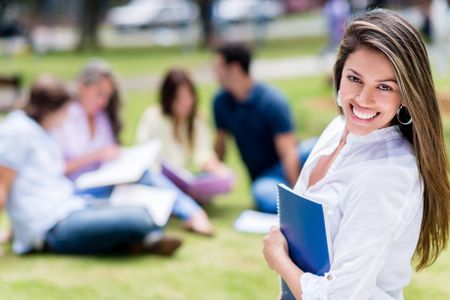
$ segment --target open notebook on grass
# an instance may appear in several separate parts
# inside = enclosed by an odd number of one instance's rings
[[[176,195],[174,191],[169,189],[157,188],[139,184],[128,184],[126,185],[119,185],[114,188],[110,200],[111,205],[118,206],[137,206],[145,208],[148,212],[156,225],[162,227],[166,224],[171,213],[175,201]]]
[[[84,174],[77,178],[74,185],[79,189],[86,189],[103,186],[137,182],[156,159],[161,147],[161,143],[155,140],[146,143],[123,149],[120,154],[119,157],[109,162],[104,163],[99,169]]]
[[[271,214],[247,209],[242,212],[239,216],[234,223],[234,228],[239,231],[249,233],[263,234],[267,234],[272,226],[277,225],[278,227],[279,223],[278,216],[275,214]]]

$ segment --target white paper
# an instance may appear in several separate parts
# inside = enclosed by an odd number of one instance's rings
[[[139,184],[130,184],[128,185],[119,185],[115,187],[111,196],[110,201],[111,205],[116,206],[135,206],[144,207],[148,212],[155,223],[157,225],[161,227],[166,224],[171,213],[175,201],[176,195],[175,191],[169,189],[157,188]]]
[[[161,147],[161,142],[155,140],[132,147],[123,149],[118,158],[104,164],[98,169],[94,171],[86,173],[77,178],[75,184],[78,189],[84,189],[102,186],[106,186],[127,183],[137,182],[156,159]]]
[[[234,228],[239,231],[251,233],[256,233],[265,234],[269,232],[271,226],[276,225],[278,226],[279,224],[278,216],[275,214],[270,214],[256,211],[252,210],[244,210],[240,215],[234,224]]]

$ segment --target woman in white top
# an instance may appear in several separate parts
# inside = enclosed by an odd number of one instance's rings
[[[180,69],[170,69],[164,77],[160,90],[160,105],[148,108],[144,113],[140,121],[137,132],[137,142],[142,143],[156,138],[162,142],[161,158],[169,164],[178,168],[194,168],[199,171],[224,173],[230,171],[217,158],[213,150],[208,123],[197,114],[197,100],[195,87],[187,72]],[[208,235],[212,235],[212,227],[206,214],[190,195],[184,194],[184,205],[174,206],[174,214],[185,220],[184,227],[191,230]],[[160,174],[153,173],[148,183],[163,186],[171,183],[169,179]]]
[[[186,71],[179,69],[171,69],[166,74],[161,86],[160,95],[160,105],[151,107],[146,110],[139,124],[137,132],[137,142],[140,143],[153,139],[158,139],[162,141],[162,158],[167,161],[172,165],[182,168],[193,168],[199,171],[212,172],[223,172],[229,171],[225,165],[219,161],[213,149],[210,130],[208,124],[204,118],[197,113],[197,98],[195,86]]]
[[[417,262],[416,269],[420,270],[432,264],[447,244],[449,229],[450,188],[447,175],[448,163],[444,145],[443,131],[428,59],[425,47],[417,31],[406,21],[396,14],[385,10],[375,10],[353,20],[349,25],[340,46],[334,69],[334,80],[337,93],[337,100],[341,113],[325,130],[303,168],[295,189],[300,195],[323,202],[328,208],[327,215],[329,220],[332,245],[332,258],[331,269],[323,276],[306,273],[296,266],[289,257],[287,244],[279,228],[274,227],[265,238],[263,251],[268,265],[281,275],[297,299],[347,299],[403,299],[402,289],[409,283],[412,274],[411,261],[414,254]]]

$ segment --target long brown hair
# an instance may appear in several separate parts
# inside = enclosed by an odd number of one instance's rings
[[[119,135],[122,128],[122,122],[120,117],[121,99],[116,79],[108,64],[102,60],[95,59],[87,63],[81,72],[78,78],[81,83],[86,86],[92,85],[97,83],[101,80],[105,78],[110,81],[113,87],[113,92],[105,109],[105,111],[111,124],[113,135],[116,141],[119,142]]]
[[[175,117],[172,108],[174,101],[175,101],[177,92],[180,87],[184,85],[188,87],[192,94],[194,98],[194,102],[192,110],[190,115],[187,120],[188,128],[187,127],[188,132],[189,146],[193,149],[194,142],[195,126],[194,128],[195,119],[197,115],[197,93],[194,85],[187,72],[181,69],[172,69],[167,72],[164,78],[160,90],[160,102],[162,109],[163,114],[170,117],[175,125]],[[174,126],[174,130],[176,130],[176,126]],[[176,132],[173,133],[177,136]]]
[[[339,90],[344,64],[349,55],[361,47],[366,47],[383,53],[390,62],[394,70],[404,104],[413,120],[410,125],[402,125],[394,118],[394,123],[400,126],[400,130],[413,146],[420,173],[424,184],[424,209],[419,240],[415,254],[418,261],[416,269],[420,270],[432,264],[447,245],[449,234],[450,204],[450,188],[448,178],[449,166],[445,148],[442,123],[426,48],[418,32],[404,19],[395,13],[387,10],[378,9],[367,13],[353,20],[348,26],[346,32],[340,45],[334,69],[334,82],[336,91]]]

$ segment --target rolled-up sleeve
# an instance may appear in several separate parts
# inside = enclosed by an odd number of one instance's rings
[[[398,229],[407,208],[411,206],[411,201],[416,201],[417,197],[411,197],[411,192],[416,190],[412,187],[411,180],[403,180],[407,178],[411,178],[411,174],[407,174],[408,169],[396,168],[386,168],[382,166],[364,172],[349,188],[342,205],[342,217],[337,234],[333,243],[333,260],[330,271],[324,276],[317,276],[306,272],[300,279],[303,300],[333,300],[394,299],[377,287],[377,277],[386,262],[392,242],[398,232]],[[421,184],[417,176],[415,184]]]

